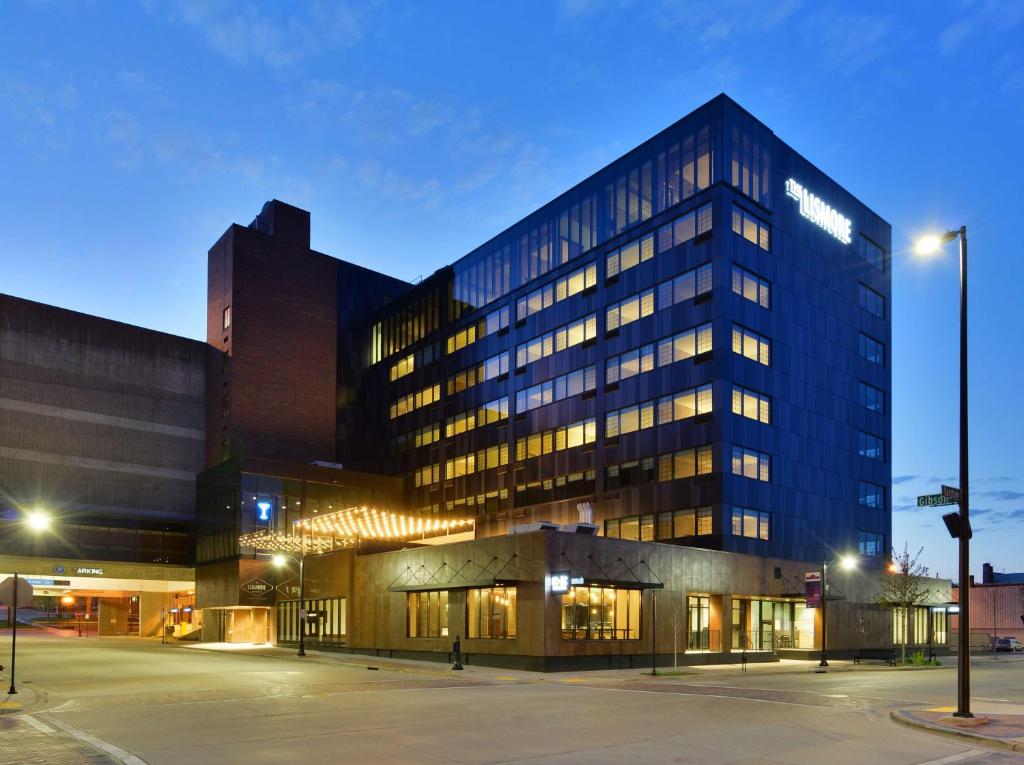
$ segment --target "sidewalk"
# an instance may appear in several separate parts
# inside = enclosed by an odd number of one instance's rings
[[[117,761],[85,744],[28,715],[5,715],[0,718],[0,762],[21,765],[120,765]]]
[[[956,707],[940,707],[912,710],[894,710],[889,714],[895,722],[910,727],[918,728],[932,733],[974,742],[1009,751],[1024,752],[1024,705],[1005,703],[978,703],[972,701],[971,710],[976,717],[972,720],[959,720],[953,717]]]
[[[739,663],[700,665],[658,666],[656,679],[670,682],[675,679],[689,681],[697,679],[796,674],[813,674],[820,671],[818,660],[782,659],[770,662],[749,662],[745,670]],[[482,665],[465,664],[463,676],[483,680],[532,682],[561,681],[582,682],[581,678],[631,680],[641,677],[652,677],[650,667],[601,670],[571,670],[547,673]],[[305,661],[319,661],[362,668],[371,667],[392,671],[450,675],[452,671],[450,665],[443,662],[373,656],[369,654],[349,653],[307,648]],[[268,644],[178,643],[174,647],[188,650],[211,651],[273,657],[295,657],[296,649]],[[923,667],[904,666],[891,667],[883,663],[854,664],[852,660],[831,659],[825,672],[834,673],[840,672],[921,671],[949,669],[950,665]]]

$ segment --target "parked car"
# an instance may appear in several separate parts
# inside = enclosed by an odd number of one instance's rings
[[[995,651],[1015,652],[1024,651],[1024,644],[1018,639],[1014,637],[1004,637],[995,639]]]

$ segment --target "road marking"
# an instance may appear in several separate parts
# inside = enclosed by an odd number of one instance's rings
[[[61,721],[51,719],[50,722],[65,733],[106,753],[124,765],[149,765],[146,761],[137,756],[110,743]]]
[[[985,754],[982,750],[973,749],[967,751],[937,759],[919,763],[917,765],[948,765],[952,763],[962,762],[971,759],[975,759]]]
[[[17,719],[22,719],[30,725],[40,731],[48,735],[53,735],[58,732],[53,728],[40,721],[31,715],[22,715]]]

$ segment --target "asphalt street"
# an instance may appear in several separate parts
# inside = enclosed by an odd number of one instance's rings
[[[0,718],[7,727],[0,737],[0,762],[92,763],[101,761],[151,765],[310,762],[381,763],[532,763],[536,765],[587,763],[901,764],[1024,763],[1024,756],[982,748],[899,726],[889,720],[889,710],[952,704],[956,672],[948,668],[917,671],[872,669],[815,674],[806,666],[783,672],[759,667],[748,672],[704,670],[654,678],[637,671],[555,674],[546,675],[475,667],[456,673],[441,665],[386,661],[357,656],[297,658],[285,651],[206,651],[128,639],[73,639],[27,634],[19,637],[19,679],[26,712]],[[973,674],[976,703],[1024,704],[1024,657],[976,660]],[[29,759],[40,740],[51,747],[67,744],[66,758]]]

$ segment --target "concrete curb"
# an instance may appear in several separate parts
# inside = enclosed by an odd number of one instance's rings
[[[908,727],[915,728],[947,737],[982,744],[994,748],[1015,752],[1024,752],[1024,743],[1013,740],[1004,739],[975,733],[965,730],[954,729],[930,723],[920,721],[908,716],[903,710],[891,710],[890,715],[891,719],[898,724]]]

